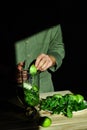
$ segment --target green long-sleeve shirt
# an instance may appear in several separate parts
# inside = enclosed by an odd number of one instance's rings
[[[46,54],[54,56],[56,60],[56,65],[52,67],[49,68],[50,70],[54,72],[61,66],[63,59],[65,55],[64,43],[63,42],[62,33],[60,24],[57,25],[52,27],[46,30],[43,30],[43,31],[36,34],[30,37],[28,37],[22,40],[16,42],[15,47],[16,63],[17,65],[19,62],[23,62],[26,61],[26,65],[25,68],[27,69],[33,60],[35,60],[39,55],[43,53]],[[52,83],[51,73],[49,71],[45,71],[40,73],[40,92],[47,92],[54,91],[53,82]]]

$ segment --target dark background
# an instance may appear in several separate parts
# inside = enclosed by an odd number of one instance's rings
[[[43,30],[47,28],[60,23],[62,28],[63,38],[65,46],[66,55],[62,65],[55,73],[52,73],[54,86],[56,91],[67,90],[69,90],[75,93],[80,93],[84,95],[85,99],[87,99],[87,56],[86,58],[87,54],[86,55],[87,50],[86,46],[87,42],[87,34],[86,13],[86,9],[82,2],[76,3],[71,2],[73,1],[66,2],[68,1],[52,4],[50,7],[50,4],[46,6],[37,8],[33,7],[32,9],[30,4],[27,4],[28,6],[23,5],[22,7],[20,4],[17,6],[18,3],[14,4],[12,0],[12,2],[9,6],[5,3],[4,2],[3,7],[0,3],[1,8],[0,9],[0,129],[2,128],[3,130],[12,129],[18,130],[22,128],[27,129],[29,128],[29,124],[28,119],[24,118],[22,115],[22,111],[14,106],[12,103],[10,104],[6,101],[16,96],[15,83],[15,58],[14,45],[17,40],[19,40]],[[42,0],[41,3],[43,5]]]
[[[62,28],[63,38],[63,39],[65,46],[66,55],[62,65],[57,72],[53,73],[53,80],[54,86],[56,91],[63,90],[70,90],[77,93],[81,93],[85,96],[87,93],[87,87],[86,89],[87,83],[86,77],[87,73],[86,74],[87,70],[86,65],[87,67],[86,48],[86,41],[87,41],[86,37],[86,33],[87,25],[85,19],[85,15],[83,16],[84,13],[75,10],[75,7],[73,10],[73,6],[72,2],[71,5],[69,2],[69,6],[65,7],[55,8],[26,8],[20,7],[19,9],[19,6],[15,8],[12,7],[8,8],[2,10],[0,24],[0,39],[1,43],[0,52],[0,78],[1,82],[0,89],[0,93],[1,98],[6,98],[7,96],[11,96],[15,95],[15,80],[14,82],[15,76],[15,56],[14,47],[15,41],[17,41],[43,30],[47,28],[60,23]]]

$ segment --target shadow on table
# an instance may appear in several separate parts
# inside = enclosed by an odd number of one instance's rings
[[[9,130],[39,130],[40,128],[38,124],[39,114],[38,116],[34,121],[33,119],[28,117],[25,115],[25,111],[22,107],[18,106],[15,104],[11,102],[7,101],[0,101],[0,129],[2,130],[6,130],[4,129]]]

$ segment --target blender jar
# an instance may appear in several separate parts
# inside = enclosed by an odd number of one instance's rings
[[[39,103],[39,73],[38,73],[34,75],[29,74],[31,73],[27,73],[27,79],[23,81],[23,85],[24,97],[24,101],[27,106],[37,106]]]
[[[17,90],[17,94],[18,98],[22,104],[22,105],[27,106],[33,106],[33,107],[38,105],[39,103],[39,72],[36,72],[38,73],[31,75],[33,74],[30,74],[28,70],[22,70],[18,72],[18,76],[17,80],[18,78]]]

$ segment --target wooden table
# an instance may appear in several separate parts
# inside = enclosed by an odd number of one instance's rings
[[[52,123],[50,127],[46,128],[44,128],[40,127],[40,130],[87,130],[87,109],[77,112],[73,113],[73,117],[71,118],[66,117],[62,115],[52,115],[48,114],[48,116],[52,119]],[[40,96],[44,98],[49,95],[53,95],[55,93],[59,93],[63,95],[67,93],[72,93],[70,91],[66,90],[64,91],[55,92],[51,93],[52,92],[41,94]],[[42,116],[46,115],[47,114],[42,114]]]
[[[50,127],[44,128],[40,126],[35,127],[34,123],[33,122],[30,126],[29,120],[24,117],[23,116],[22,112],[20,112],[20,109],[15,111],[15,108],[11,108],[12,104],[7,110],[3,110],[0,113],[0,130],[10,130],[8,129],[13,130],[87,130],[87,110],[85,110],[78,112],[74,113],[72,118],[69,118],[62,115],[52,115],[43,113],[39,113],[42,115],[40,116],[45,116],[45,115],[49,116],[52,120],[52,123]],[[41,93],[40,96],[41,98],[45,98],[46,96],[53,95],[55,93],[59,93],[63,95],[67,94],[68,93],[72,93],[68,90],[66,90],[62,91],[45,93]],[[17,103],[17,102],[12,100],[12,103]],[[3,128],[5,129],[1,129],[1,128]],[[5,109],[5,107],[3,108]],[[33,129],[32,127],[33,125]]]

